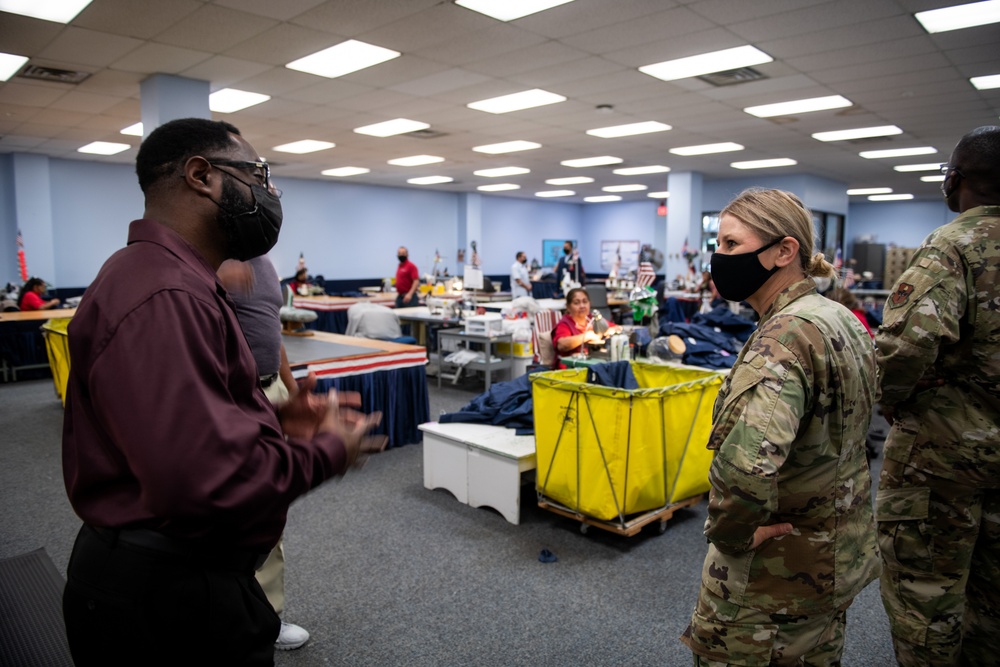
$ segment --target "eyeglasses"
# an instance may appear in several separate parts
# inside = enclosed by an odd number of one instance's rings
[[[250,171],[260,184],[277,197],[281,197],[282,192],[273,185],[270,176],[270,168],[268,162],[258,161],[230,160],[211,159],[206,158],[209,164],[216,166],[229,166]]]
[[[948,163],[941,163],[939,169],[941,174],[947,177],[949,173],[953,171],[958,174],[964,178],[964,174],[956,167],[953,166]]]

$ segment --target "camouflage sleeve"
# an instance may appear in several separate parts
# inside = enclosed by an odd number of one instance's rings
[[[882,404],[893,407],[910,396],[918,382],[929,370],[936,360],[941,344],[958,342],[960,334],[960,321],[964,314],[968,291],[960,256],[932,246],[929,239],[917,253],[894,287],[885,305],[882,324],[876,335],[877,355],[881,373]]]
[[[705,535],[722,553],[731,554],[746,551],[751,543],[754,531],[759,526],[768,524],[778,502],[777,473],[786,460],[804,414],[809,392],[804,370],[793,352],[775,339],[761,335],[744,357],[743,362],[733,369],[726,395],[717,414],[708,446],[719,451],[709,470],[711,489]]]

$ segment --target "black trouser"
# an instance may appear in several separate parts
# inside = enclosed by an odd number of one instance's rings
[[[409,300],[405,300],[405,293],[398,293],[395,302],[396,308],[409,307],[415,307],[420,305],[418,296],[415,292]]]
[[[139,546],[124,533],[119,539],[115,531],[105,531],[84,525],[78,535],[68,567],[68,579],[63,598],[63,611],[70,648],[76,665],[273,665],[274,644],[281,623],[255,579],[253,557],[245,553],[188,555]]]

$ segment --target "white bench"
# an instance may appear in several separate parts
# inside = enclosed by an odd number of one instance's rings
[[[443,488],[452,493],[458,501],[474,507],[489,506],[496,510],[512,524],[519,525],[521,474],[536,468],[534,435],[518,436],[514,430],[498,426],[467,423],[447,423],[430,422],[418,426],[424,434],[423,446],[424,486],[428,489]]]

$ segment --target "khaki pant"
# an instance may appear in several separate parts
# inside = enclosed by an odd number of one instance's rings
[[[278,541],[265,562],[256,573],[256,578],[276,613],[282,614],[284,606],[284,554],[282,537]],[[272,404],[276,405],[287,400],[288,396],[288,390],[278,376],[264,392]]]

